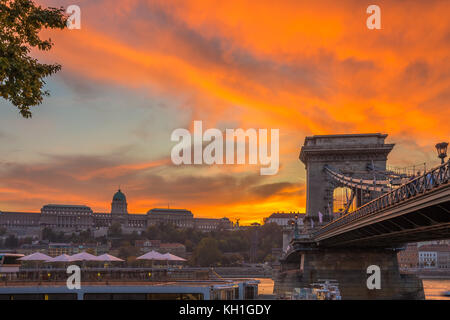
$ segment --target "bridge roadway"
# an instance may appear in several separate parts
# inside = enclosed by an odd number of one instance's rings
[[[381,196],[353,211],[325,225],[313,233],[312,238],[320,247],[379,247],[400,245],[409,242],[432,240],[450,238],[450,160],[444,164],[427,172],[423,175],[416,178]]]

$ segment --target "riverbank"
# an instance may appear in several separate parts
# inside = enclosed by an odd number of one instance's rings
[[[417,269],[401,269],[400,271],[403,273],[413,274],[417,276],[421,279],[435,279],[450,280],[450,270],[437,270]]]

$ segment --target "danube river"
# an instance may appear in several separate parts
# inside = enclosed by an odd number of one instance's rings
[[[445,297],[440,294],[445,291],[450,291],[450,281],[449,279],[445,280],[433,279],[422,279],[423,283],[425,294],[427,300],[450,300],[450,297]]]
[[[427,300],[450,300],[450,297],[445,297],[441,295],[444,291],[450,291],[450,280],[427,279],[423,279],[423,283],[425,294]],[[263,278],[259,278],[260,283],[258,288],[259,294],[268,295],[273,294],[274,283],[272,279]]]

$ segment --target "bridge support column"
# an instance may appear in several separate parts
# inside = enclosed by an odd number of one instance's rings
[[[334,248],[315,248],[313,244],[297,246],[296,250],[281,261],[281,270],[275,277],[275,295],[290,295],[294,288],[307,288],[310,284],[322,279],[329,279],[338,281],[342,299],[424,299],[423,282],[414,275],[400,274],[397,261],[397,251],[392,249],[356,248],[344,248],[340,249]],[[379,266],[381,273],[381,289],[367,289],[367,279],[371,275],[367,273],[367,268],[372,265]]]

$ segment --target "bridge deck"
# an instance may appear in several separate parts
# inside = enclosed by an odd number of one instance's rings
[[[378,246],[393,245],[402,243],[436,239],[450,238],[450,161],[440,166],[380,197],[324,226],[313,235],[314,240],[322,246]]]

